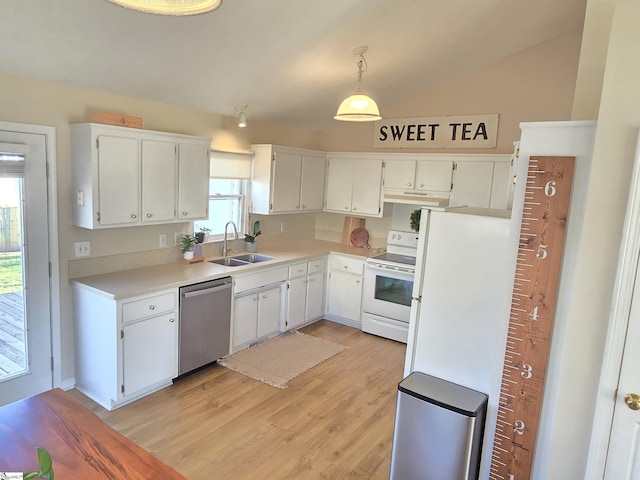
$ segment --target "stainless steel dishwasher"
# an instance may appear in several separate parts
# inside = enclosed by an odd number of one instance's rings
[[[183,375],[193,370],[213,362],[229,353],[231,315],[232,295],[232,280],[230,276],[219,279],[190,285],[180,288],[180,295],[179,340],[180,344],[179,357],[179,375]]]

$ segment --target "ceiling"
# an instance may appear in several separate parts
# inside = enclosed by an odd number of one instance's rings
[[[357,69],[353,49],[366,44],[368,69],[363,77],[362,90],[377,100],[383,116],[385,104],[412,96],[448,78],[472,70],[582,27],[586,0],[386,0],[225,0],[215,12],[191,17],[168,17],[141,13],[122,8],[103,0],[3,0],[0,9],[2,24],[0,31],[0,72],[75,85],[233,116],[235,105],[248,104],[247,119],[321,130],[330,123],[340,101],[356,89]]]

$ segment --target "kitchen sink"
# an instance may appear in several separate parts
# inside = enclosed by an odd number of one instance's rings
[[[274,257],[267,256],[254,253],[248,253],[250,254],[245,254],[232,257],[234,259],[244,261],[250,263],[257,263],[274,259]]]
[[[230,267],[248,265],[274,259],[273,257],[252,253],[248,254],[239,255],[234,257],[229,257],[212,260],[208,262]]]

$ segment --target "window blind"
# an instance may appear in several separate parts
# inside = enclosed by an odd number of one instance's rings
[[[251,165],[252,155],[249,153],[243,153],[212,150],[210,156],[210,177],[222,179],[249,179],[251,175]]]

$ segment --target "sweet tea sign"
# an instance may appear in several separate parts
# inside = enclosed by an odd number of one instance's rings
[[[488,114],[486,115],[449,116],[385,119],[376,121],[374,127],[374,148],[496,148],[499,114]]]

